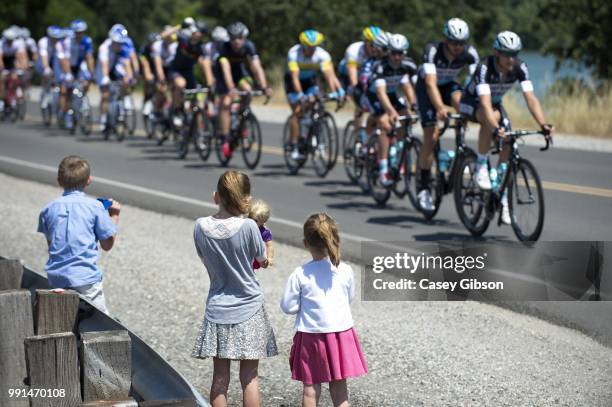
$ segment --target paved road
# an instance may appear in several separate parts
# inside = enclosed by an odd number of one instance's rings
[[[427,224],[406,199],[402,200],[392,197],[385,209],[377,207],[369,196],[362,195],[359,188],[348,182],[342,165],[338,165],[325,179],[318,178],[308,166],[296,176],[288,175],[280,152],[282,125],[262,122],[264,140],[264,153],[258,169],[247,172],[253,177],[254,195],[266,199],[272,205],[274,217],[300,222],[311,212],[325,210],[338,220],[344,233],[353,235],[356,239],[433,241],[441,239],[463,239],[470,237],[457,218],[451,196],[447,196],[435,220]],[[94,176],[102,177],[199,200],[210,201],[218,176],[225,170],[219,167],[213,154],[205,164],[193,152],[184,160],[178,160],[171,145],[157,147],[153,142],[140,137],[128,139],[122,143],[106,142],[97,134],[87,138],[70,136],[58,129],[46,129],[34,118],[28,121],[16,124],[3,123],[0,127],[0,155],[54,167],[66,154],[78,154],[88,158],[92,163]],[[612,154],[608,153],[561,150],[551,150],[543,153],[532,147],[522,147],[522,154],[535,162],[545,184],[546,218],[542,240],[609,240],[612,236],[612,220],[609,215],[612,202]],[[515,240],[511,228],[492,225],[484,236],[489,240]],[[240,156],[236,156],[231,164],[240,169],[245,169]]]

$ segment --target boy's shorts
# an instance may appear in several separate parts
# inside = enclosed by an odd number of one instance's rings
[[[102,281],[100,281],[95,283],[87,285],[76,287],[70,288],[78,292],[81,296],[85,298],[101,311],[108,314],[108,311],[106,307],[106,303],[104,294]]]

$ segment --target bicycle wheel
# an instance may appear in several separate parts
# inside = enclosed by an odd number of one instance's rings
[[[52,109],[51,105],[48,101],[46,104],[41,104],[41,114],[43,122],[44,126],[48,128],[51,124],[52,120]]]
[[[151,99],[149,99],[144,102],[142,110],[142,120],[145,133],[148,139],[153,138],[154,126],[153,121],[151,117],[151,113],[153,110],[153,103]]]
[[[334,117],[328,112],[324,112],[323,119],[326,123],[330,132],[330,155],[329,170],[333,169],[333,168],[337,162],[340,147],[338,127],[337,126]]]
[[[348,143],[349,139],[352,135],[352,134],[356,127],[356,123],[354,119],[347,122],[347,123],[344,129],[342,141],[342,151],[346,151],[347,146],[351,145]]]
[[[114,118],[112,126],[114,133],[118,142],[122,142],[125,138],[126,132],[126,119],[125,115],[121,111],[121,107],[118,101],[115,105],[115,109]]]
[[[129,133],[129,135],[133,135],[136,129],[137,125],[137,120],[136,113],[134,109],[134,101],[131,95],[126,97],[130,99],[128,107],[124,107],[125,111],[125,125]]]
[[[260,160],[262,152],[262,137],[259,123],[255,115],[250,113],[242,119],[239,128],[239,140],[244,161],[246,165],[249,169],[255,169],[257,166]]]
[[[19,119],[23,121],[25,118],[26,113],[27,109],[27,102],[25,98],[26,97],[23,97],[19,99],[18,103]]]
[[[87,135],[91,133],[93,126],[93,119],[91,113],[91,107],[87,96],[83,96],[79,120],[79,123],[82,134]]]
[[[403,165],[404,171],[402,175],[403,176],[405,193],[408,197],[413,207],[419,211],[419,207],[417,199],[418,187],[418,183],[417,174],[419,169],[418,160],[421,147],[421,142],[419,139],[413,138],[411,142],[405,146],[406,151],[405,153]]]
[[[296,175],[301,167],[304,165],[307,159],[306,156],[306,149],[302,139],[300,137],[298,145],[300,149],[304,155],[304,158],[296,160],[292,158],[292,149],[290,141],[290,118],[288,118],[285,123],[283,131],[283,156],[288,169],[291,175]]]
[[[191,128],[195,150],[203,161],[207,161],[211,153],[213,137],[212,126],[211,122],[201,110],[195,113]]]
[[[475,180],[476,154],[470,150],[466,150],[460,157],[456,157],[457,161],[457,173],[454,180],[455,183],[453,188],[455,205],[459,218],[468,231],[475,236],[481,236],[487,229],[490,221],[486,214],[486,206],[485,195],[482,191],[476,184]]]
[[[366,175],[368,187],[370,194],[377,204],[382,206],[386,204],[391,194],[391,189],[380,184],[380,176],[378,160],[378,143],[376,137],[371,137],[368,143],[368,153],[366,157]]]
[[[358,132],[354,127],[352,132],[343,139],[343,160],[346,173],[351,183],[357,183],[363,172],[363,160],[360,156],[363,150]],[[347,129],[350,127],[347,124]]]
[[[310,139],[312,147],[311,150],[312,160],[315,172],[318,176],[322,178],[326,176],[333,166],[334,141],[333,130],[330,128],[327,120],[322,119],[313,123],[312,136]]]
[[[543,228],[545,212],[544,198],[544,194],[540,178],[533,164],[529,161],[521,158],[516,165],[512,165],[509,175],[510,177],[507,184],[509,210],[511,218],[511,224],[515,234],[520,241],[536,241],[540,236]]]
[[[225,138],[218,134],[218,130],[217,127],[218,123],[216,123],[214,129],[215,151],[220,164],[223,167],[227,166],[231,160],[233,156],[233,152],[231,149],[231,140],[230,143],[230,150],[229,155],[226,156],[223,151],[223,146],[225,142]],[[233,135],[230,135],[229,138],[233,137]]]

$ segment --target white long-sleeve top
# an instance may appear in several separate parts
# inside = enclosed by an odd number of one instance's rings
[[[295,269],[289,277],[280,305],[282,310],[287,314],[296,314],[295,327],[296,331],[311,333],[318,333],[341,332],[353,327],[353,321],[350,306],[355,293],[354,276],[352,268],[348,265],[342,262],[336,267],[327,259],[314,260]]]

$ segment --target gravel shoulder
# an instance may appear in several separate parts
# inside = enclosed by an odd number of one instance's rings
[[[353,315],[370,371],[367,376],[349,381],[350,401],[355,406],[612,406],[612,350],[576,331],[490,305],[473,302],[362,302],[358,297],[353,306]],[[212,374],[212,362],[192,359],[189,355],[203,315],[208,285],[208,277],[196,254],[192,239],[193,220],[148,211],[131,206],[123,206],[119,236],[115,249],[102,254],[100,264],[105,273],[105,290],[110,311],[168,360],[206,397]],[[298,406],[301,401],[301,384],[290,379],[288,357],[293,334],[293,318],[281,313],[278,304],[287,277],[294,268],[310,258],[304,250],[276,243],[276,266],[258,273],[267,299],[267,309],[276,332],[280,355],[260,362],[262,406]],[[61,194],[60,189],[0,174],[0,254],[23,259],[29,266],[42,271],[47,258],[45,238],[36,233],[38,213],[46,203]],[[230,405],[242,405],[236,365],[233,369]],[[324,390],[321,406],[332,405]],[[360,268],[353,264],[358,284]]]

